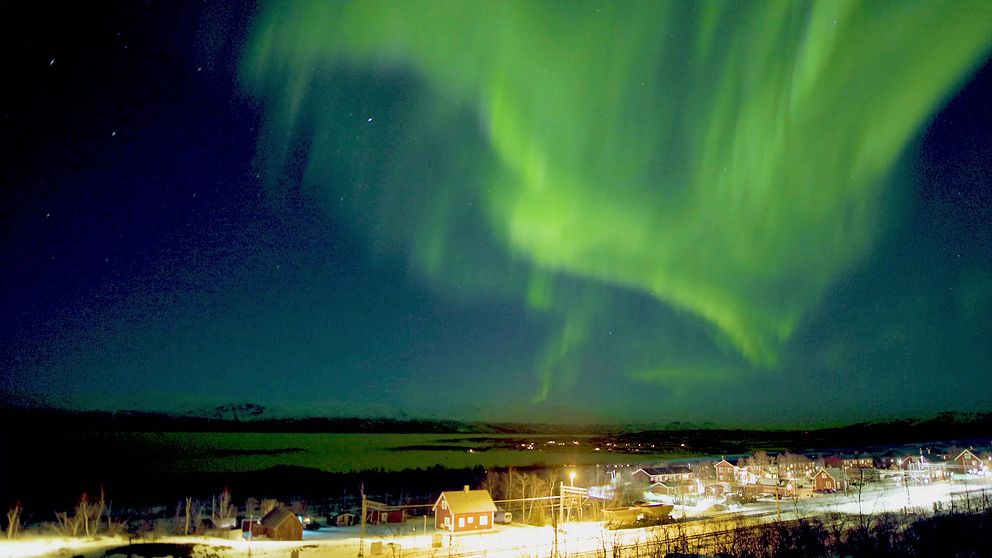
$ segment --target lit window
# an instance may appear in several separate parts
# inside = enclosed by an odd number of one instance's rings
[[[487,515],[481,515],[479,521],[480,525],[485,526],[489,523]]]
[[[474,522],[474,516],[469,516],[467,519],[469,524],[473,524]]]
[[[450,528],[452,519],[450,516],[446,516],[444,519],[444,525],[449,528]]]
[[[459,519],[458,517],[458,527],[461,528],[465,526],[465,519],[464,517],[460,517]]]

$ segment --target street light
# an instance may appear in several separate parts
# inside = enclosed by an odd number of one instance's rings
[[[576,476],[576,475],[575,471],[571,471],[569,474],[570,482],[570,486],[573,487],[574,487],[574,480]]]

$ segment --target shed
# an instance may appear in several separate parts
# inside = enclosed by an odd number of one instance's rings
[[[406,519],[405,511],[401,508],[375,508],[368,510],[367,522],[371,524],[392,523],[403,523]]]
[[[303,526],[297,515],[287,508],[280,507],[274,509],[262,518],[254,534],[263,535],[272,540],[302,540]]]

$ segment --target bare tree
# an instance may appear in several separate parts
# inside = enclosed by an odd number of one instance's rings
[[[751,456],[747,458],[747,463],[754,466],[761,467],[769,466],[771,463],[771,459],[764,450],[758,450]]]
[[[77,514],[82,512],[84,519],[84,530],[87,537],[96,534],[100,528],[100,521],[106,506],[104,493],[101,487],[100,500],[95,503],[90,503],[84,494],[79,506],[77,508]]]
[[[527,496],[527,492],[530,482],[529,476],[525,474],[518,474],[518,483],[520,487],[521,513],[521,519],[524,523],[528,521],[527,508],[527,504],[526,500]]]
[[[55,526],[56,530],[63,536],[74,537],[78,535],[79,529],[82,519],[74,515],[70,517],[67,512],[55,512],[57,523]]]
[[[102,489],[100,500],[94,503],[90,501],[87,494],[83,493],[75,508],[73,515],[69,516],[68,512],[56,512],[56,530],[64,536],[77,536],[81,534],[88,537],[98,533],[100,528],[100,519],[105,508],[105,499]]]
[[[507,500],[513,498],[513,489],[514,471],[513,466],[509,467],[507,472],[506,491],[505,496]]]
[[[244,506],[245,510],[245,515],[249,517],[256,517],[259,515],[258,510],[259,505],[259,501],[253,497],[249,497],[245,502]]]
[[[510,498],[506,494],[506,476],[504,473],[491,469],[487,471],[487,475],[482,484],[483,488],[488,490],[494,499],[499,500]]]
[[[177,503],[175,516],[173,522],[173,533],[178,534],[188,535],[193,533],[200,522],[202,515],[202,506],[191,497],[185,497]]]
[[[231,502],[231,493],[226,487],[223,492],[218,496],[214,497],[211,506],[211,518],[215,525],[219,527],[227,527],[232,525],[236,515],[237,511]]]
[[[14,506],[7,513],[7,521],[6,536],[7,540],[15,538],[18,534],[21,528],[20,519],[22,509],[20,501],[17,501]]]
[[[776,460],[779,468],[780,475],[784,473],[786,478],[795,479],[803,477],[811,469],[813,465],[811,460],[805,456],[800,454],[794,454],[789,452],[785,452],[778,456]]]
[[[263,499],[260,504],[260,515],[264,516],[280,506],[281,504],[278,500],[274,499]]]
[[[190,524],[192,512],[192,497],[185,497],[185,515],[184,530],[183,534],[188,536],[190,533]]]
[[[301,515],[307,515],[308,507],[306,501],[300,499],[296,499],[291,501],[289,505],[294,514]]]

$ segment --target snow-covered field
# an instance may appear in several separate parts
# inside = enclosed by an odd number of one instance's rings
[[[903,511],[907,509],[933,511],[936,507],[945,511],[960,505],[964,491],[969,491],[973,502],[992,500],[992,486],[986,483],[969,484],[936,483],[925,486],[873,488],[864,491],[802,498],[797,500],[763,501],[745,506],[739,510],[714,513],[712,507],[715,502],[705,501],[695,506],[675,509],[673,517],[690,519],[692,531],[704,531],[724,520],[749,516],[772,520],[778,517],[785,519],[835,512],[846,514],[873,514]],[[390,558],[442,556],[475,556],[487,558],[519,558],[523,556],[550,556],[555,544],[554,530],[549,526],[500,525],[487,534],[441,535],[441,548],[432,548],[434,531],[429,519],[426,533],[422,517],[404,523],[368,527],[362,553],[369,558]],[[165,537],[150,541],[132,541],[194,545],[192,555],[197,558],[272,557],[327,558],[351,558],[359,556],[361,528],[355,526],[344,528],[324,528],[319,531],[304,531],[304,540],[291,542],[258,540],[250,541],[200,537]],[[0,558],[70,557],[99,558],[112,549],[127,545],[127,538],[70,539],[41,537],[0,542]],[[625,545],[642,544],[667,527],[606,530],[599,521],[565,523],[559,531],[558,543],[562,552],[572,555]]]

